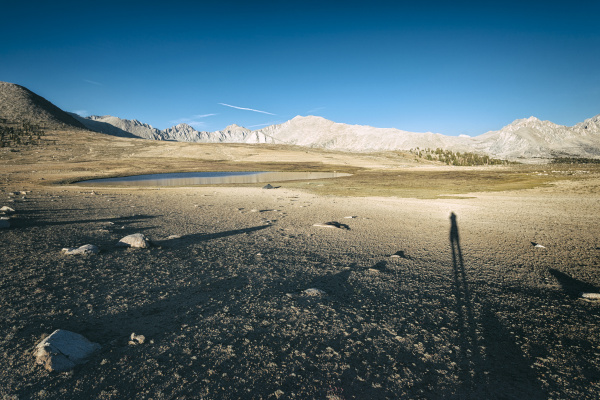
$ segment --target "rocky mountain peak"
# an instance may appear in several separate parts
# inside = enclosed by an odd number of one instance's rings
[[[0,117],[8,119],[10,121],[26,121],[34,123],[41,123],[52,126],[59,127],[65,126],[84,129],[85,128],[79,121],[44,98],[34,93],[28,89],[22,86],[7,82],[0,82]]]

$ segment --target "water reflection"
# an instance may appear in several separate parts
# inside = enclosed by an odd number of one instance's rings
[[[177,186],[200,185],[229,184],[258,183],[274,182],[295,180],[318,179],[333,178],[347,176],[352,174],[333,172],[192,172],[190,173],[174,173],[142,175],[113,178],[95,179],[78,182],[78,184],[88,185],[149,186]]]

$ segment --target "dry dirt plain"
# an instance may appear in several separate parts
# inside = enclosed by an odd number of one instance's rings
[[[9,229],[0,230],[0,352],[2,360],[0,395],[7,399],[193,399],[286,398],[350,399],[411,398],[595,399],[600,397],[600,304],[579,298],[580,292],[600,292],[600,172],[587,165],[451,168],[419,163],[406,154],[355,155],[290,148],[163,143],[114,138],[78,131],[54,133],[56,144],[0,152],[0,203],[16,209]],[[261,168],[354,171],[356,180],[275,183],[278,189],[264,190],[261,185],[133,189],[89,187],[67,184],[79,178],[156,172]],[[103,346],[87,363],[65,373],[48,372],[33,362],[34,345],[57,328],[74,331]],[[122,236],[141,231],[155,242],[153,248],[132,250],[114,246]],[[60,249],[89,243],[100,246],[100,254],[89,256],[65,256]],[[329,221],[344,223],[349,229],[323,228],[312,225]],[[146,335],[146,342],[135,346],[128,344],[130,333]],[[309,287],[325,291],[321,296],[304,294]],[[369,192],[369,181],[378,197],[355,197]],[[457,217],[453,236],[449,217],[452,211]]]

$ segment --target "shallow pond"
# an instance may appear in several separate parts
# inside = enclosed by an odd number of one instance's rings
[[[352,174],[333,172],[191,172],[189,173],[173,173],[140,175],[123,177],[96,179],[77,182],[78,185],[92,185],[96,186],[100,185],[113,186],[179,186],[202,185],[229,184],[259,183],[276,182],[295,180],[320,179],[348,176]]]

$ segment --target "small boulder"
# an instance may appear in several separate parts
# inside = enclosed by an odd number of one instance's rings
[[[585,299],[592,300],[600,300],[600,293],[588,293],[584,292],[580,294],[580,297]]]
[[[317,223],[312,226],[316,227],[333,228],[348,230],[350,230],[350,227],[346,224],[341,223],[336,221],[328,221],[330,222],[321,223]]]
[[[4,206],[0,208],[0,212],[2,212],[6,214],[10,214],[15,213],[15,210],[13,208],[6,206]]]
[[[264,188],[261,189],[274,189],[275,187],[270,184],[268,184],[262,187]]]
[[[35,352],[36,364],[43,365],[48,371],[67,371],[79,364],[85,363],[88,357],[94,352],[101,348],[100,344],[91,342],[82,335],[66,330],[58,329],[38,344]]]
[[[134,333],[132,333],[130,337],[130,339],[128,343],[131,345],[143,344],[145,341],[145,336],[143,335],[137,335]]]
[[[303,291],[304,294],[311,296],[321,296],[326,295],[326,292],[320,289],[316,288],[308,288]]]
[[[132,234],[125,237],[120,240],[117,244],[117,246],[122,247],[147,248],[150,248],[151,244],[150,240],[144,235],[141,233],[135,233],[137,234]]]
[[[91,244],[87,244],[77,248],[73,247],[74,248],[64,248],[63,247],[62,252],[68,255],[92,254],[96,254],[99,252],[99,248],[96,246]]]

